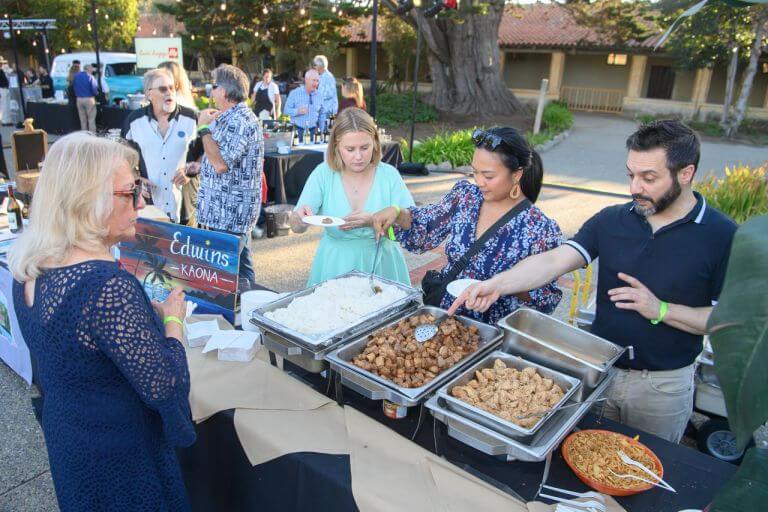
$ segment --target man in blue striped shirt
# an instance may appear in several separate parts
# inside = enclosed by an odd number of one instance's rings
[[[304,132],[308,130],[311,138],[314,138],[318,122],[323,113],[323,102],[320,93],[318,92],[319,78],[317,71],[311,69],[305,72],[304,79],[304,87],[300,87],[291,91],[287,99],[284,111],[290,118],[297,130],[299,140],[302,141]]]

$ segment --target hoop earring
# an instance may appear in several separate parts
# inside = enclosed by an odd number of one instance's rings
[[[516,183],[514,188],[510,191],[509,195],[511,199],[516,200],[520,197],[521,193],[521,188],[519,184],[520,183]]]

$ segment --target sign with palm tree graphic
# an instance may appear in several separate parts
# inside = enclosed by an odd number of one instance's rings
[[[197,304],[196,313],[223,314],[230,322],[234,322],[234,315],[238,284],[239,254],[239,238],[233,235],[144,219],[137,221],[135,241],[120,243],[120,265],[138,278],[150,299],[161,301],[167,297],[173,287],[181,286],[189,299]]]

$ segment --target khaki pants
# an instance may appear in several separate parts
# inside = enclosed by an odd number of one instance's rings
[[[695,364],[678,369],[667,371],[619,370],[606,395],[607,399],[604,406],[604,415],[608,418],[656,435],[677,444],[682,437],[693,409],[694,376]]]
[[[97,108],[95,98],[91,97],[83,98],[78,97],[76,102],[80,123],[81,129],[90,131],[96,133],[96,122]]]
[[[183,186],[181,190],[182,198],[181,206],[180,223],[193,227],[197,227],[196,212],[196,208],[200,182],[199,176],[190,178],[189,182]]]

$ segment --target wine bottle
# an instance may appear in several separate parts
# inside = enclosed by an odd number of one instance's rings
[[[7,188],[8,192],[8,199],[7,212],[10,231],[14,234],[23,230],[23,219],[21,206],[14,196],[13,185],[9,184]]]

